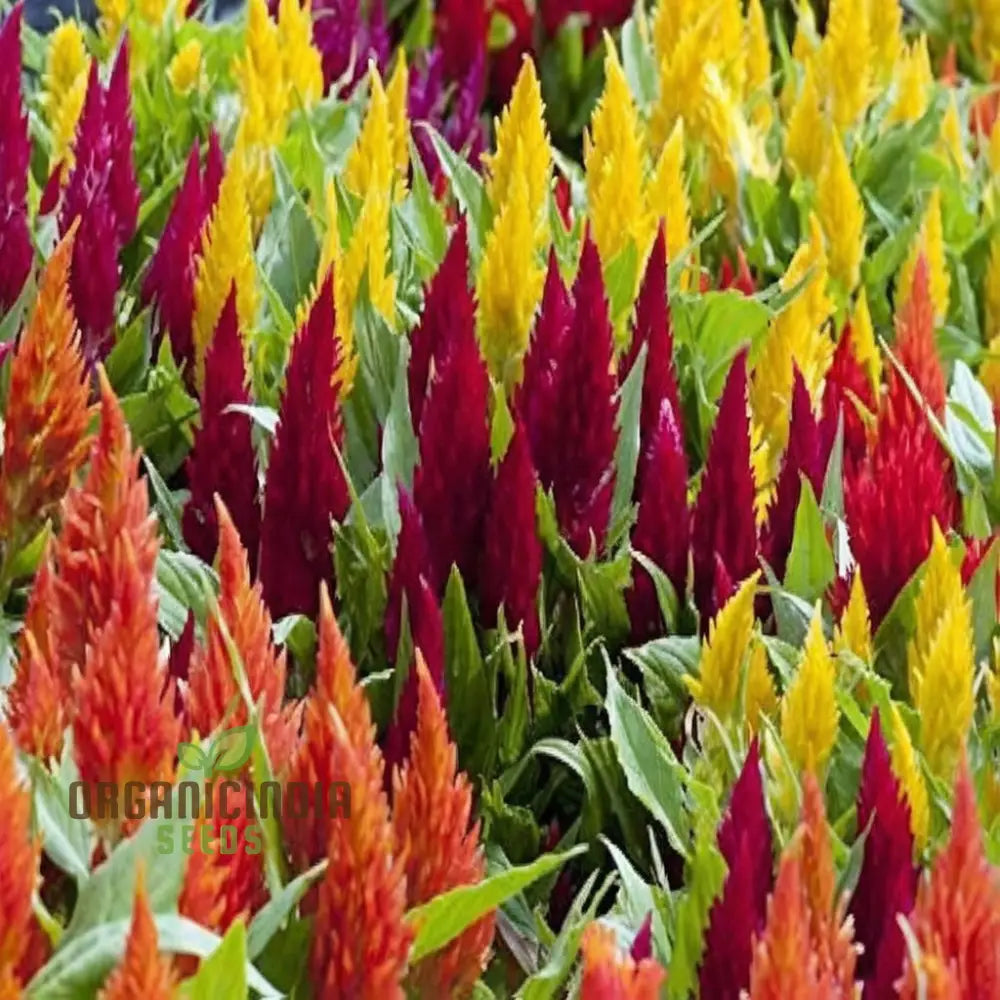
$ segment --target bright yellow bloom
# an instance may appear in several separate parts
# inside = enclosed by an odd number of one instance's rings
[[[979,372],[979,379],[987,390],[995,406],[1000,406],[1000,332],[989,341],[987,348],[988,355],[982,363]]]
[[[528,211],[533,223],[538,220],[547,204],[550,182],[552,155],[547,133],[540,87],[533,60],[525,58],[507,105],[495,123],[495,152],[482,158],[488,175],[487,193],[496,213],[508,202],[515,184],[516,165],[519,155],[528,197]]]
[[[910,826],[918,851],[923,849],[926,843],[929,829],[929,804],[927,788],[908,730],[894,702],[892,708],[892,739],[891,756],[892,766],[910,808]]]
[[[827,84],[832,116],[835,126],[842,132],[854,125],[867,108],[871,90],[871,64],[873,55],[868,15],[868,0],[831,0],[826,36],[823,42],[825,63],[828,75]]]
[[[646,211],[643,196],[644,160],[639,118],[626,78],[613,45],[609,43],[605,59],[605,87],[592,116],[590,128],[584,137],[584,156],[590,225],[595,242],[606,266],[633,241],[640,256],[645,253],[651,234],[651,220]]]
[[[922,35],[910,45],[906,47],[897,62],[893,86],[895,100],[886,118],[887,124],[916,122],[927,109],[933,84],[933,79],[926,36]]]
[[[122,30],[128,13],[128,0],[96,0],[96,4],[99,15],[99,29],[101,36],[112,43],[116,41]]]
[[[246,141],[251,144],[275,145],[284,137],[289,107],[281,40],[278,28],[269,18],[266,0],[249,0],[244,55],[236,60],[235,73],[245,100],[251,85],[255,91],[252,105],[244,111],[244,118],[251,117],[246,123]]]
[[[746,579],[729,599],[710,624],[707,638],[703,646],[698,679],[686,678],[687,684],[697,705],[711,710],[724,724],[729,721],[737,704],[744,660],[750,647],[754,624],[754,600],[760,571]]]
[[[298,0],[279,0],[277,32],[284,63],[285,85],[289,88],[288,98],[292,106],[297,101],[306,109],[322,97],[323,86],[322,58],[313,41],[312,27],[311,0],[300,4]]]
[[[991,172],[994,176],[1000,173],[1000,128],[994,127],[991,133],[987,152],[988,156],[988,160]]]
[[[692,109],[697,108],[702,98],[703,69],[712,29],[710,10],[701,13],[679,37],[672,53],[660,57],[658,98],[650,116],[649,135],[652,150],[658,151],[670,135],[678,119],[684,118],[689,128],[693,123]],[[670,6],[671,0],[664,0],[661,6]]]
[[[775,478],[776,470],[772,469],[772,457],[771,448],[765,436],[764,430],[758,419],[752,415],[750,428],[751,448],[751,466],[756,491],[754,501],[755,520],[758,528],[762,528],[767,521],[769,508],[775,495],[777,486]]]
[[[1000,335],[1000,233],[995,233],[991,242],[989,259],[983,285],[984,307],[986,334],[986,340],[990,341]],[[1000,133],[1000,128],[996,128],[994,133]]]
[[[987,72],[1000,61],[1000,2],[996,0],[969,0],[973,16],[973,24],[971,34],[973,48],[983,70]]]
[[[47,52],[43,102],[53,142],[51,160],[53,164],[66,160],[72,166],[72,146],[76,128],[86,95],[90,64],[79,25],[75,21],[69,20],[61,23],[52,33]]]
[[[866,290],[862,287],[858,293],[850,319],[853,351],[856,359],[867,371],[872,381],[873,387],[877,388],[881,380],[881,356],[875,338],[874,329],[868,304]]]
[[[370,93],[368,108],[361,130],[349,154],[344,174],[344,179],[347,189],[362,198],[372,187],[377,188],[386,195],[390,194],[394,169],[394,150],[390,120],[388,99],[377,69],[373,62],[369,71]]]
[[[687,247],[691,239],[691,218],[684,171],[684,120],[678,120],[668,140],[662,149],[647,190],[647,203],[648,211],[653,220],[664,219],[668,261],[672,260]],[[686,269],[681,278],[681,287],[686,288],[689,283],[689,274]]]
[[[740,153],[748,155],[749,137],[745,121],[730,92],[714,65],[710,64],[703,68],[701,95],[696,121],[700,138],[705,145],[709,163],[709,184],[713,190],[719,192],[730,205],[735,205],[739,192]]]
[[[891,79],[902,49],[902,11],[900,0],[868,0],[868,15],[872,47],[872,70],[875,83],[884,85]]]
[[[957,102],[954,91],[952,91],[946,112],[942,120],[939,137],[939,147],[943,158],[948,162],[954,164],[963,179],[967,175],[969,166],[966,152],[962,126],[959,116]]]
[[[849,293],[859,282],[861,261],[864,250],[864,230],[865,214],[862,200],[853,180],[846,152],[839,137],[833,135],[829,144],[829,154],[820,176],[817,194],[817,212],[825,233],[829,248],[829,268],[832,279],[839,282],[843,291]]]
[[[652,33],[655,53],[658,61],[672,56],[683,34],[696,19],[699,0],[658,0],[652,26]]]
[[[822,772],[831,754],[836,738],[840,715],[835,696],[835,670],[832,658],[822,631],[822,617],[817,605],[806,637],[801,662],[781,705],[781,736],[791,761],[800,772],[808,771],[818,775]]]
[[[992,668],[987,677],[987,691],[993,722],[1000,722],[1000,640],[993,638],[993,661]]]
[[[136,8],[141,19],[146,23],[155,27],[162,26],[168,7],[168,0],[136,0]]]
[[[404,48],[399,48],[396,61],[386,89],[393,153],[393,159],[398,181],[397,196],[401,197],[404,192],[409,169],[409,148],[410,130],[407,109],[407,102],[409,75]]]
[[[929,272],[931,298],[934,306],[935,320],[942,323],[948,314],[949,304],[950,279],[945,256],[940,189],[934,189],[928,201],[921,226],[912,243],[908,255],[899,272],[896,285],[897,314],[905,306],[912,291],[913,279],[920,254],[926,255]]]
[[[744,46],[746,53],[746,78],[744,90],[744,99],[752,102],[751,116],[754,123],[765,132],[769,128],[772,118],[772,111],[770,101],[770,80],[772,73],[771,51],[766,21],[761,0],[749,0],[747,8],[744,35]]]
[[[197,85],[200,77],[202,51],[201,44],[196,38],[192,38],[175,54],[170,63],[167,71],[168,79],[174,91],[182,96],[189,94]]]
[[[767,663],[767,654],[765,646],[759,641],[753,644],[747,671],[745,702],[745,716],[747,725],[751,733],[757,733],[760,727],[761,715],[773,717],[778,707],[778,697],[773,678]]]
[[[246,336],[255,322],[258,302],[250,218],[247,208],[246,181],[243,157],[231,153],[220,188],[218,200],[203,237],[202,253],[195,278],[193,332],[195,351],[195,379],[199,389],[203,386],[205,357],[231,286],[235,281],[237,310],[241,329]]]
[[[516,383],[520,376],[522,358],[528,343],[533,316],[543,288],[544,273],[534,254],[534,224],[530,211],[530,200],[526,172],[520,168],[525,156],[524,147],[518,147],[509,194],[487,238],[477,280],[478,324],[481,350],[494,377],[508,385]]]
[[[820,109],[819,97],[813,66],[807,65],[802,87],[788,117],[785,139],[785,155],[788,162],[799,175],[809,178],[816,178],[821,170],[828,138],[828,125]]]
[[[848,603],[835,630],[833,644],[834,652],[849,651],[870,665],[873,661],[873,654],[870,617],[868,604],[860,572],[855,570]]]
[[[706,61],[711,61],[719,66],[723,81],[732,92],[742,96],[745,86],[746,77],[745,56],[743,47],[744,25],[742,14],[742,0],[716,0],[713,18],[714,28],[711,47],[706,56]]]
[[[921,716],[921,745],[931,770],[946,780],[951,780],[970,726],[974,710],[973,687],[975,669],[972,636],[971,606],[962,586],[960,568],[956,565],[943,534],[935,521],[931,551],[915,602],[916,629],[907,651],[910,691],[913,704]]]
[[[795,16],[796,26],[792,49],[792,55],[795,66],[802,68],[798,77],[794,73],[789,75],[785,82],[780,98],[780,104],[784,114],[788,114],[799,91],[801,81],[811,71],[819,91],[825,89],[825,71],[822,66],[823,58],[822,40],[818,33],[815,16],[810,0],[797,0]]]

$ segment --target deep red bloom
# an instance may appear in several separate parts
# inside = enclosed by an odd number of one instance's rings
[[[652,434],[644,460],[646,474],[640,491],[637,521],[631,539],[633,549],[644,554],[664,571],[681,599],[686,592],[690,543],[690,518],[687,501],[687,462],[679,429],[669,399],[663,398],[658,422]],[[626,595],[634,641],[641,642],[661,634],[664,626],[654,581],[643,567],[636,561],[633,566],[633,585]]]
[[[741,292],[744,296],[750,297],[756,293],[756,284],[743,251],[742,247],[737,247],[737,259],[735,269],[729,257],[724,257],[721,264],[718,287],[720,291],[731,289]]]
[[[482,620],[485,627],[495,627],[502,606],[506,625],[512,629],[522,626],[526,652],[530,659],[538,648],[539,634],[537,599],[541,578],[542,550],[536,523],[537,478],[530,457],[526,431],[519,419],[510,443],[491,486],[482,559],[479,569],[478,587]]]
[[[27,118],[21,91],[21,26],[23,3],[19,3],[6,19],[0,32],[0,312],[6,311],[15,303],[31,268],[33,253],[27,218],[27,180],[30,156]]]
[[[218,545],[218,530],[214,497],[218,495],[226,506],[248,553],[251,575],[255,572],[260,532],[260,509],[257,486],[256,463],[249,418],[243,413],[225,411],[232,404],[250,404],[243,344],[238,326],[234,287],[230,292],[206,356],[204,389],[201,402],[202,421],[186,464],[190,496],[183,513],[183,531],[185,540],[193,552],[210,564]]]
[[[440,368],[447,353],[475,328],[475,306],[469,286],[469,262],[466,220],[463,214],[454,231],[445,257],[427,288],[421,319],[411,335],[411,354],[408,367],[409,398],[413,427],[419,429],[426,395],[434,372]]]
[[[758,540],[754,508],[755,489],[750,461],[750,433],[747,403],[747,352],[744,348],[732,363],[721,398],[693,516],[692,537],[695,600],[704,628],[719,609],[714,597],[717,557],[730,582],[743,580],[756,569]]]
[[[174,357],[178,364],[185,364],[185,375],[193,382],[194,356],[192,325],[194,310],[194,283],[198,261],[202,248],[202,233],[216,200],[224,166],[224,159],[217,135],[213,129],[209,136],[206,162],[203,174],[200,164],[200,148],[196,138],[189,155],[185,175],[177,194],[155,252],[150,261],[142,289],[143,302],[155,304],[160,334],[166,332],[170,339]]]
[[[914,903],[918,871],[913,862],[914,845],[910,820],[910,809],[892,770],[877,707],[873,713],[866,745],[857,805],[857,826],[859,831],[868,830],[862,866],[849,909],[854,921],[856,939],[864,947],[857,961],[857,975],[864,983],[864,1000],[890,1000],[896,995],[894,985],[902,971],[906,943],[897,921],[898,914],[908,915]]]
[[[822,405],[823,433],[827,448],[831,448],[838,424],[839,414],[843,413],[845,465],[852,466],[861,460],[867,451],[869,432],[866,426],[862,408],[872,415],[877,414],[877,405],[871,380],[855,354],[853,346],[853,332],[849,323],[843,329],[826,376]]]
[[[351,505],[348,487],[337,450],[343,442],[343,426],[335,374],[339,363],[335,326],[332,275],[328,275],[306,321],[293,343],[280,410],[279,422],[270,456],[265,489],[259,569],[264,595],[275,618],[296,612],[316,616],[320,582],[333,583],[333,520],[342,521]]]
[[[387,28],[383,0],[375,0],[362,4],[361,0],[318,0],[313,5],[313,41],[321,54],[325,90],[344,77],[353,66],[352,75],[346,82],[348,92],[366,75],[369,61],[374,59],[380,73],[384,73],[390,54],[390,40]]]
[[[487,3],[482,0],[440,0],[435,9],[435,38],[442,51],[444,72],[447,79],[453,81],[465,78],[480,51],[485,52],[490,15]]]
[[[489,377],[471,323],[454,328],[455,340],[441,360],[423,408],[418,436],[420,460],[414,475],[414,502],[421,515],[428,540],[431,563],[431,580],[439,591],[444,587],[453,564],[457,565],[465,581],[474,580],[482,541],[483,522],[490,479],[490,436],[488,418]]]
[[[652,958],[652,911],[645,917],[633,940],[629,955],[633,961],[640,962]]]

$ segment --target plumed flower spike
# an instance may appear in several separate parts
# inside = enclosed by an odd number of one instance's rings
[[[260,576],[268,606],[278,618],[297,611],[312,616],[316,613],[320,581],[333,581],[333,520],[342,521],[350,507],[350,495],[338,451],[343,441],[343,426],[335,376],[338,364],[332,274],[328,276],[308,318],[294,341],[279,413],[279,422],[268,466],[261,533]]]
[[[857,941],[863,947],[857,963],[857,976],[865,983],[865,997],[872,998],[891,996],[893,984],[901,973],[905,948],[904,936],[897,922],[897,914],[909,914],[915,897],[917,870],[913,864],[914,842],[910,827],[910,811],[901,788],[892,771],[878,711],[874,709],[864,755],[857,805],[858,830],[868,829],[861,869],[850,905]]]
[[[833,644],[834,652],[849,651],[868,664],[873,663],[873,653],[870,614],[860,571],[855,571],[852,578],[848,602],[841,616],[840,621],[835,631]]]
[[[725,385],[712,434],[702,482],[693,513],[692,540],[695,600],[704,628],[718,609],[712,597],[717,555],[731,580],[743,580],[757,568],[757,531],[754,510],[754,482],[750,464],[750,437],[747,398],[746,350],[733,360]]]
[[[526,429],[518,418],[512,438],[492,484],[485,522],[483,555],[479,568],[479,597],[484,626],[495,627],[502,607],[506,626],[513,629],[521,627],[527,655],[531,658],[538,647],[540,638],[537,602],[542,570],[542,548],[536,524],[536,496],[538,481],[531,459]]]
[[[684,169],[685,137],[683,119],[678,119],[657,160],[646,193],[647,204],[654,219],[659,217],[665,233],[665,248],[667,260],[676,257],[689,245],[691,234],[691,211],[687,193]],[[680,279],[680,288],[687,291],[690,281],[690,271],[686,268]]]
[[[852,178],[847,155],[839,136],[831,139],[829,152],[818,182],[818,214],[829,244],[831,278],[838,282],[845,292],[853,289],[859,283],[860,267],[865,245],[864,232],[865,213],[859,192]]]
[[[38,874],[39,844],[31,841],[31,794],[19,781],[14,743],[5,725],[0,722],[0,841],[3,864],[0,868],[0,985],[16,982],[15,973],[28,945],[31,925],[33,921],[32,900]],[[19,996],[20,992],[15,989],[10,995]]]
[[[6,311],[15,303],[31,268],[33,253],[27,219],[27,178],[30,155],[27,118],[21,93],[21,27],[23,4],[18,4],[7,17],[0,32],[0,220],[0,310]]]
[[[479,842],[479,823],[472,823],[472,789],[465,775],[457,770],[457,751],[449,736],[445,713],[422,656],[418,652],[415,667],[419,696],[417,723],[411,738],[410,757],[402,770],[394,775],[393,824],[397,854],[405,859],[407,904],[410,908],[459,886],[476,884],[485,877],[485,860]],[[468,993],[485,966],[494,934],[494,913],[488,913],[447,946],[409,969],[408,984],[420,994],[430,996],[463,996]]]
[[[892,763],[893,769],[900,782],[910,810],[910,824],[916,846],[919,852],[925,847],[928,835],[930,818],[928,792],[922,769],[910,736],[897,706],[892,704]]]
[[[30,319],[16,347],[10,370],[10,382],[4,424],[4,444],[0,470],[0,532],[13,553],[20,549],[55,510],[85,458],[90,444],[87,428],[91,413],[78,332],[68,297],[68,276],[74,238],[72,232],[59,243],[42,272],[38,296]]]
[[[131,922],[121,963],[109,977],[99,995],[100,1000],[133,1000],[142,996],[146,1000],[170,1000],[175,994],[174,976],[170,961],[158,955],[158,936],[145,883],[144,869],[140,868],[136,877],[136,887]]]
[[[871,97],[872,45],[869,17],[870,0],[831,0],[822,53],[828,73],[828,94],[833,122],[842,133],[850,128],[864,112]]]
[[[301,4],[296,0],[280,0],[278,7],[278,38],[283,54],[285,79],[290,92],[290,99],[305,108],[311,107],[323,94],[323,80],[321,55],[313,44],[312,33],[312,9],[309,0]]]
[[[182,523],[185,540],[196,555],[210,564],[218,545],[218,530],[215,511],[215,496],[221,497],[249,554],[251,573],[255,571],[260,532],[260,509],[257,487],[256,462],[249,419],[242,413],[228,412],[229,406],[250,404],[243,344],[239,331],[234,287],[230,293],[206,359],[206,373],[201,402],[201,422],[186,464],[190,496],[184,509]]]
[[[985,855],[973,784],[964,753],[958,769],[949,843],[935,861],[929,879],[921,884],[910,923],[922,952],[918,967],[914,967],[912,955],[908,957],[899,993],[903,1000],[913,1000],[922,995],[919,983],[920,973],[935,967],[944,970],[953,985],[954,993],[944,995],[966,998],[996,996],[1000,990],[1000,955],[996,946],[1000,937],[1000,879]]]
[[[372,186],[386,194],[390,193],[394,171],[394,156],[388,99],[377,67],[372,62],[369,66],[370,95],[367,112],[360,132],[350,152],[344,174],[345,183],[352,192],[362,198]]]
[[[76,20],[68,19],[63,21],[52,31],[46,55],[43,102],[46,114],[46,121],[53,134],[52,160],[54,172],[66,161],[72,167],[73,159],[71,149],[79,116],[83,107],[89,76],[89,60],[80,26]]]
[[[613,929],[593,921],[585,929],[581,940],[582,962],[582,975],[580,987],[580,1000],[658,1000],[667,974],[652,958],[637,962],[619,950]]]
[[[913,241],[909,254],[900,269],[897,280],[897,307],[904,307],[909,300],[920,256],[927,257],[928,281],[935,323],[942,323],[948,315],[950,296],[950,279],[945,256],[940,188],[935,188],[930,195],[920,229]]]

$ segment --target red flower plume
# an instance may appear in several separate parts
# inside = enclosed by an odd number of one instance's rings
[[[871,380],[854,353],[852,328],[848,323],[843,329],[826,376],[822,405],[823,433],[827,449],[831,447],[837,429],[839,414],[843,413],[845,465],[850,468],[857,464],[867,452],[869,432],[865,424],[862,407],[873,415],[878,411]],[[794,434],[794,419],[791,426]]]

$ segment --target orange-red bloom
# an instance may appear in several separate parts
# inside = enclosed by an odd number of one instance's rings
[[[144,871],[140,868],[137,877],[132,917],[124,955],[121,963],[107,980],[99,996],[101,1000],[169,1000],[174,996],[174,982],[170,962],[158,954],[158,937],[145,884]]]
[[[663,969],[651,958],[637,962],[619,950],[612,929],[593,921],[584,931],[581,944],[583,960],[580,1000],[659,1000],[662,983],[666,977]]]
[[[89,442],[87,427],[90,415],[79,335],[68,295],[68,276],[74,236],[72,231],[56,248],[41,275],[39,291],[30,320],[21,337],[11,363],[10,383],[3,435],[4,450],[0,475],[0,534],[8,547],[16,549],[27,542],[46,518],[54,514],[73,477],[86,458]]]
[[[417,652],[416,667],[419,696],[417,722],[406,765],[394,774],[393,823],[398,853],[405,859],[407,902],[413,907],[455,887],[479,883],[485,875],[485,862],[479,843],[479,823],[470,824],[472,805],[471,787],[465,774],[457,771],[457,751],[449,736],[444,710],[422,656]],[[409,982],[422,996],[467,997],[486,963],[494,932],[494,916],[492,912],[475,923],[443,949],[425,958],[410,970]]]

